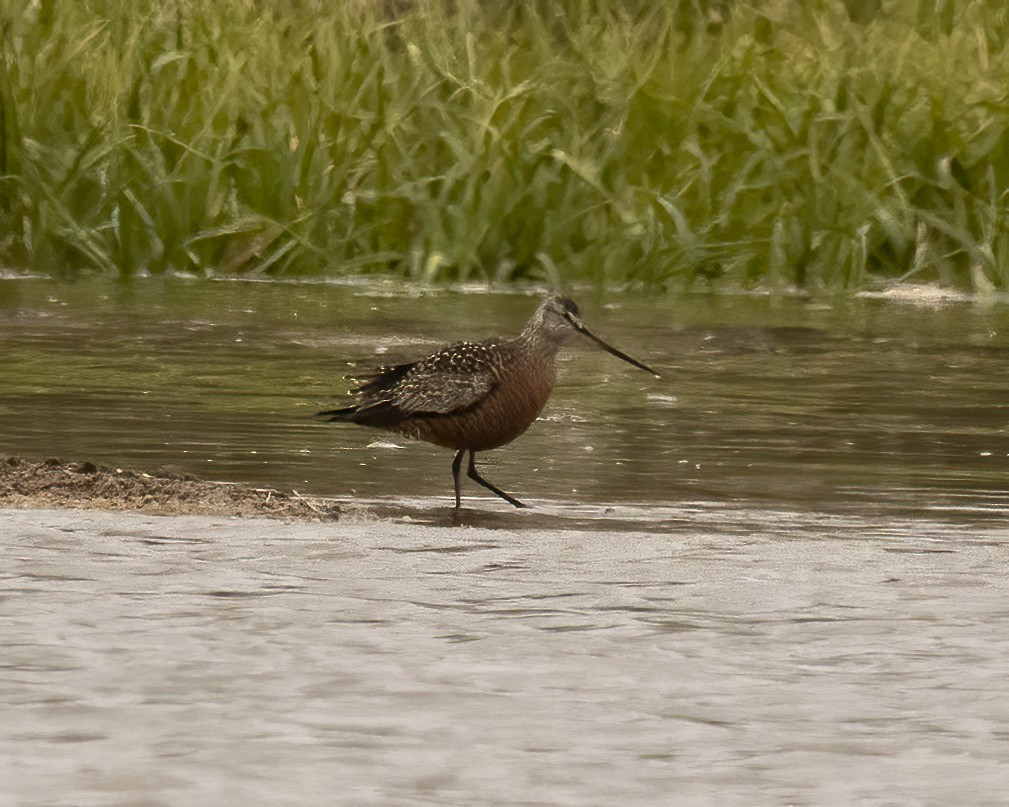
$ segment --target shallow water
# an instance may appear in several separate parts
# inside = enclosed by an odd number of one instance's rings
[[[353,427],[316,423],[310,413],[339,399],[348,362],[412,358],[447,341],[513,333],[536,302],[531,296],[447,292],[410,296],[399,286],[217,283],[62,284],[36,280],[0,282],[0,452],[89,460],[150,470],[171,463],[206,476],[332,495],[347,502],[348,518],[324,525],[48,511],[0,511],[4,563],[0,587],[0,805],[338,804],[342,805],[1001,804],[1009,787],[1009,646],[1006,572],[1009,550],[1005,374],[1009,331],[1004,307],[961,304],[929,309],[870,299],[832,303],[741,297],[580,299],[588,325],[664,374],[655,379],[577,342],[563,357],[560,384],[541,421],[512,445],[481,457],[488,478],[536,507],[521,512],[468,486],[464,528],[449,528],[450,454]]]
[[[662,527],[662,506],[696,500],[821,509],[856,508],[874,516],[923,510],[983,519],[1009,502],[1009,404],[1003,379],[1009,356],[1009,317],[1004,306],[952,305],[936,310],[865,299],[826,303],[738,296],[602,299],[587,294],[580,300],[588,325],[663,374],[659,381],[576,339],[562,356],[559,385],[541,420],[512,445],[479,457],[486,476],[510,493],[564,516],[611,507]],[[451,453],[359,427],[316,422],[310,414],[340,401],[350,384],[342,376],[377,363],[415,358],[449,341],[516,333],[536,299],[516,294],[405,293],[400,286],[170,281],[62,284],[43,280],[0,280],[0,451],[94,461],[149,470],[171,463],[203,476],[323,494],[409,513],[413,499],[449,505]],[[468,481],[464,493],[474,509],[519,527],[536,513],[517,513]]]
[[[967,529],[921,519],[871,531],[861,518],[721,506],[699,523],[690,509],[666,532],[452,528],[373,523],[310,525],[55,511],[0,511],[6,525],[0,690],[0,777],[11,804],[453,805],[784,805],[1003,804],[1009,782],[1008,587],[1009,529],[991,526]]]

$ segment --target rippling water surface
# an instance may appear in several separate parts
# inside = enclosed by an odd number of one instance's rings
[[[938,310],[869,299],[826,303],[746,297],[602,298],[587,294],[581,301],[586,321],[611,341],[661,371],[659,381],[576,339],[562,356],[559,385],[540,422],[513,445],[481,456],[488,477],[519,497],[559,507],[599,505],[645,508],[700,499],[804,507],[863,507],[873,513],[901,509],[983,513],[1006,502],[1009,410],[1004,381],[1009,351],[1009,316],[1003,306],[951,305]],[[380,363],[415,358],[449,341],[515,334],[537,301],[530,296],[450,293],[411,295],[394,286],[156,281],[126,285],[0,280],[0,451],[84,459],[147,469],[170,463],[211,478],[245,481],[397,506],[412,498],[448,500],[451,490],[449,452],[352,426],[320,424],[310,417],[318,408],[340,402],[349,385],[343,375]],[[487,501],[474,506],[497,513],[503,503]],[[469,499],[486,492],[469,485]]]
[[[341,524],[309,525],[46,511],[0,511],[4,561],[0,579],[0,804],[644,804],[1000,804],[1009,790],[1009,639],[1005,573],[1009,552],[1009,405],[1005,390],[1009,319],[1005,307],[960,303],[932,309],[877,300],[811,301],[744,297],[580,298],[587,324],[663,374],[659,381],[575,340],[562,357],[559,386],[541,421],[513,445],[480,457],[487,477],[536,507],[518,512],[474,486],[465,487],[467,527],[449,528],[450,453],[357,428],[316,423],[310,414],[340,399],[353,368],[415,357],[451,340],[514,334],[536,303],[535,297],[451,292],[412,295],[397,286],[154,281],[126,285],[0,280],[0,452],[82,459],[149,470],[173,463],[203,476],[335,496],[353,513]]]

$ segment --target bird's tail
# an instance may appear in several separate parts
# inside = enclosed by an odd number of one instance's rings
[[[354,406],[332,410],[328,410],[317,413],[317,417],[325,417],[328,421],[349,422],[379,428],[391,428],[402,422],[404,414],[399,408],[387,401],[380,400],[375,402],[364,402]]]
[[[324,417],[331,422],[354,422],[354,417],[358,410],[357,405],[345,408],[321,411],[316,413],[315,417]]]

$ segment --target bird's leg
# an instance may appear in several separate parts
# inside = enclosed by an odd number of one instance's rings
[[[454,513],[457,518],[461,506],[460,486],[460,472],[462,460],[465,453],[465,448],[457,452],[453,460],[452,469],[454,482],[455,498],[455,509]]]
[[[471,450],[469,453],[468,476],[479,484],[485,487],[517,508],[523,508],[527,506],[495,486],[480,476],[475,467],[475,452]],[[457,461],[461,455],[462,451],[457,457]]]

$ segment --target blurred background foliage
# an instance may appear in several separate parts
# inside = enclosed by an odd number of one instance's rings
[[[1009,234],[1005,216],[1009,183],[1009,6],[978,0],[529,0],[317,0],[192,2],[188,0],[0,0],[0,267],[48,274],[330,276],[381,271],[423,281],[557,279],[653,289],[693,287],[844,290],[903,278],[984,290],[1009,286]]]

